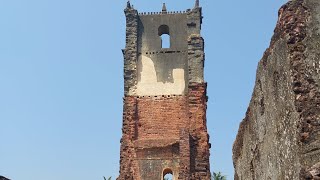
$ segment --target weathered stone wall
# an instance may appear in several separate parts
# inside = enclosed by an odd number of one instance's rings
[[[188,36],[186,27],[187,21],[187,13],[176,13],[172,14],[162,14],[144,15],[140,15],[139,22],[139,40],[138,38],[139,46],[139,52],[143,53],[146,52],[161,51],[161,39],[159,36],[159,28],[161,25],[165,25],[169,27],[170,43],[170,50],[186,50],[187,48],[186,40]]]
[[[279,19],[270,46],[266,51],[258,66],[256,83],[251,101],[245,118],[240,125],[238,134],[233,149],[233,155],[235,170],[235,179],[244,180],[256,179],[260,180],[268,179],[272,180],[277,179],[319,179],[320,145],[320,97],[319,88],[320,78],[319,74],[320,48],[320,2],[317,0],[295,0],[289,2],[280,9],[279,14]]]
[[[128,7],[124,10],[126,17],[126,46],[124,50],[123,48],[124,62],[124,94],[128,95],[135,94],[136,90],[137,76],[137,71],[136,73],[137,68],[138,50],[138,11],[132,8]]]
[[[186,61],[187,53],[175,53],[169,52],[163,53],[164,52],[160,53],[140,55],[138,62],[138,81],[136,94],[140,96],[157,95],[171,95],[169,94],[183,95],[187,90],[187,84],[188,80],[187,67],[188,67]]]
[[[181,13],[157,13],[146,15],[140,13],[138,23],[139,21],[138,36],[138,51],[139,55],[138,62],[138,82],[136,95],[142,96],[143,95],[168,95],[172,94],[181,95],[186,93],[187,89],[188,75],[187,71],[188,67],[187,58],[187,45],[186,40],[188,36],[186,26],[187,22],[187,12]],[[161,37],[162,33],[170,35],[170,48],[161,48]],[[163,26],[168,27],[165,29],[159,28]]]

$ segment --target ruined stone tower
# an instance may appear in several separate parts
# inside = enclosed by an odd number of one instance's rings
[[[206,115],[207,99],[206,92],[207,86],[204,80],[204,41],[200,34],[202,19],[202,10],[199,6],[199,0],[196,0],[195,7],[182,12],[169,12],[164,4],[161,12],[140,13],[128,3],[125,9],[126,21],[126,46],[123,51],[124,57],[124,105],[120,160],[120,175],[117,180],[163,180],[165,175],[172,174],[174,180],[210,180],[209,151],[210,147],[206,124]],[[170,35],[170,43],[166,49],[162,43],[162,35]]]

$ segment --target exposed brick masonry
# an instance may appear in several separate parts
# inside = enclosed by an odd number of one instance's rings
[[[185,129],[189,123],[187,102],[188,100],[186,96],[172,96],[149,97],[143,98],[137,98],[137,131],[138,133],[136,138],[141,139],[164,139],[162,138],[171,139],[179,139],[180,129]]]

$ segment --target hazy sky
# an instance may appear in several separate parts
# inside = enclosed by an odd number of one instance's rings
[[[126,4],[126,0],[0,0],[0,170],[0,174],[15,180],[102,180],[102,176],[117,176],[119,169],[119,154],[122,120],[123,74],[123,58],[121,50],[125,45],[125,19],[123,11]],[[205,77],[208,84],[208,127],[212,144],[211,155],[211,168],[215,171],[220,171],[227,175],[229,179],[233,179],[232,146],[240,122],[244,117],[253,89],[257,64],[269,44],[277,19],[278,8],[287,0],[220,0],[201,0],[204,18],[202,34],[206,43],[206,52]],[[194,6],[194,0],[131,0],[134,7],[140,11],[160,11],[164,1],[169,11],[185,10]]]

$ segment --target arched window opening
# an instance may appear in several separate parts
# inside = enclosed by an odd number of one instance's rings
[[[166,34],[162,34],[164,35],[161,35],[161,48],[170,48],[170,36]]]
[[[163,172],[163,180],[173,180],[174,178],[173,177],[173,173],[171,169],[165,169]]]
[[[158,35],[160,36],[161,40],[161,48],[170,48],[170,36],[169,27],[166,25],[161,25],[158,30]]]

